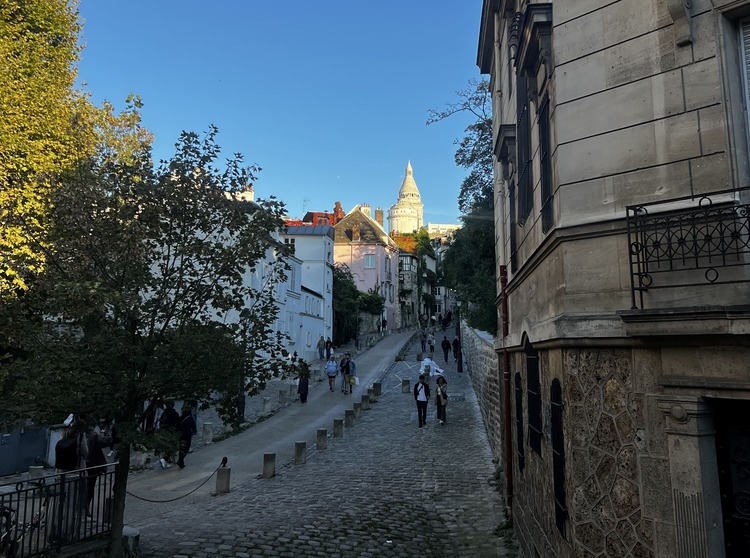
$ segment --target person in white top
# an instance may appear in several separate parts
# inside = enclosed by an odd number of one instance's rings
[[[426,425],[427,408],[430,395],[430,387],[425,381],[425,375],[420,374],[418,383],[414,386],[414,397],[416,402],[419,424],[420,428]]]

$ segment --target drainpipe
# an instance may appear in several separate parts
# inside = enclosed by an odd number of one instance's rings
[[[509,332],[508,317],[507,292],[507,265],[500,265],[500,271],[501,293],[501,317],[503,344],[503,383],[504,403],[505,465],[505,473],[506,483],[505,490],[506,506],[509,514],[512,514],[513,486],[512,456],[511,427],[510,392],[511,388],[510,359],[509,353],[506,344],[506,338]]]

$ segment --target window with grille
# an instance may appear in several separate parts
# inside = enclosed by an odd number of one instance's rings
[[[520,373],[515,373],[515,405],[516,427],[516,451],[519,471],[523,472],[525,465],[524,426],[523,413],[523,393],[522,382]]]
[[[565,452],[563,422],[563,414],[562,391],[560,381],[556,378],[552,381],[550,398],[551,412],[551,436],[553,459],[553,474],[556,526],[565,538],[565,524],[567,517],[567,510],[565,492]]]
[[[529,445],[537,454],[541,456],[542,425],[541,400],[541,393],[539,367],[538,351],[527,341],[525,347],[525,354],[527,370],[527,403],[529,435]]]
[[[518,224],[523,227],[531,211],[533,204],[532,155],[531,150],[531,130],[530,105],[528,87],[528,77],[522,69],[517,76],[517,160],[518,168],[516,181],[518,201]]]

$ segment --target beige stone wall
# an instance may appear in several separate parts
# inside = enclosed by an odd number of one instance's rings
[[[503,437],[501,412],[502,408],[502,372],[500,368],[498,358],[493,347],[493,337],[486,332],[482,332],[469,328],[463,321],[461,329],[461,339],[464,368],[464,372],[471,375],[472,383],[478,399],[489,438],[493,456],[503,463]]]

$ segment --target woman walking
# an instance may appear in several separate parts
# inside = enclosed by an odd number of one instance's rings
[[[325,370],[327,374],[330,391],[333,392],[335,384],[335,379],[338,373],[338,365],[336,362],[334,355],[330,355],[328,360],[325,366]]]
[[[436,381],[437,387],[436,401],[437,419],[441,425],[445,425],[447,420],[446,415],[446,408],[448,400],[447,387],[447,382],[443,376],[438,376]]]

